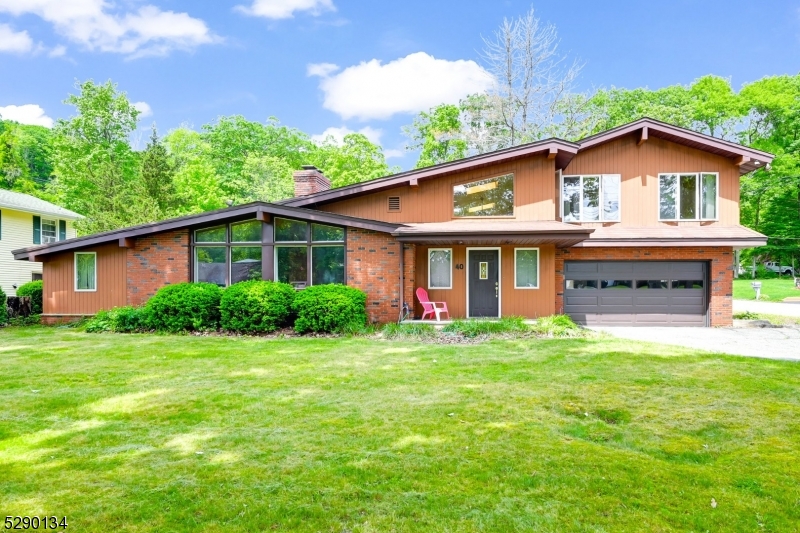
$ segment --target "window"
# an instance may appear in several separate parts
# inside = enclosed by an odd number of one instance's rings
[[[601,280],[600,289],[633,289],[633,280]]]
[[[312,241],[317,242],[344,242],[344,229],[342,228],[316,224],[312,224]]]
[[[197,230],[195,233],[195,242],[202,243],[207,243],[226,242],[227,238],[227,233],[226,226],[219,226],[219,227]]]
[[[304,246],[275,247],[276,265],[276,280],[294,285],[297,288],[304,288],[308,282],[308,248]]]
[[[75,281],[75,292],[87,292],[96,291],[97,284],[96,273],[96,252],[76,252],[74,255]]]
[[[718,215],[717,211],[718,201],[718,173],[682,173],[680,174],[659,174],[659,220],[716,220]]]
[[[231,225],[231,242],[239,243],[244,242],[251,243],[255,242],[260,243],[262,240],[262,223],[258,221],[248,221]]]
[[[452,289],[451,279],[452,265],[452,249],[429,249],[428,280],[428,289]]]
[[[535,289],[539,287],[539,248],[522,249],[518,247],[515,251],[515,288],[520,289]]]
[[[345,251],[343,246],[314,246],[312,249],[312,285],[336,283],[344,284],[344,276]]]
[[[514,184],[513,173],[503,176],[480,180],[464,184],[453,186],[454,217],[463,217],[514,216]]]
[[[277,280],[294,285],[297,289],[314,284],[345,283],[345,250],[344,246],[345,234],[344,228],[292,220],[275,218],[275,271]]]
[[[303,221],[289,220],[287,219],[275,218],[275,242],[306,242],[308,239],[307,231],[308,223]]]
[[[574,290],[579,289],[597,289],[598,285],[597,280],[566,280],[566,289],[570,289]]]
[[[394,196],[392,197],[388,197],[388,211],[393,212],[401,212],[401,206],[400,197]]]
[[[213,283],[223,287],[227,285],[227,248],[223,246],[197,246],[195,249],[196,282],[202,282]]]
[[[58,241],[58,225],[56,220],[47,219],[41,218],[41,240],[42,244],[54,243]]]
[[[562,176],[562,218],[564,222],[588,222],[603,221],[616,222],[620,221],[620,175],[607,175],[581,176]]]
[[[43,276],[42,273],[32,273],[31,278],[32,281],[39,281],[43,280]]]
[[[262,248],[259,246],[233,246],[231,249],[231,284],[243,281],[262,279]]]

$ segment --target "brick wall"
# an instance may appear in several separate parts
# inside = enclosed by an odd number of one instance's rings
[[[178,230],[137,238],[134,247],[127,250],[127,299],[128,305],[138,306],[143,304],[161,287],[170,284],[190,281],[189,265],[190,261],[189,234],[188,230]]]
[[[347,269],[347,285],[358,288],[367,293],[367,312],[371,323],[385,323],[398,321],[401,303],[400,298],[400,257],[400,243],[388,234],[354,228],[349,228],[347,234],[346,257]]]
[[[711,326],[732,326],[732,296],[734,261],[732,247],[663,247],[641,248],[601,248],[588,247],[584,248],[557,249],[555,269],[556,273],[556,312],[563,312],[564,260],[618,260],[663,261],[698,260],[710,262],[709,278],[710,288],[709,317]]]

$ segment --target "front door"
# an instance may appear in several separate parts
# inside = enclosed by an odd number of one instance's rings
[[[499,250],[491,249],[474,249],[468,251],[468,305],[469,317],[499,317],[500,288],[499,281]]]

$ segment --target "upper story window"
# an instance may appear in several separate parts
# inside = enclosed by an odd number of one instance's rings
[[[58,223],[56,220],[41,218],[41,238],[42,244],[54,243],[58,241]]]
[[[480,180],[454,186],[453,189],[454,217],[509,217],[514,215],[514,177],[512,173],[507,175]]]
[[[659,220],[716,220],[718,216],[718,173],[676,173],[676,174],[659,174]]]
[[[620,221],[620,175],[607,174],[603,175],[562,176],[562,221],[567,222],[596,222],[603,221],[616,222]]]

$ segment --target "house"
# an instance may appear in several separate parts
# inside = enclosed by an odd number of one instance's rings
[[[11,251],[20,248],[61,242],[76,237],[74,221],[81,219],[81,215],[30,195],[0,189],[0,285],[7,296],[15,296],[17,287],[34,280],[42,279],[43,271],[42,263],[30,261],[26,262],[15,261]]]
[[[368,293],[368,314],[374,322],[397,321],[405,302],[422,314],[412,292],[419,286],[426,287],[432,299],[447,302],[453,317],[543,316],[562,312],[585,324],[725,326],[731,324],[734,250],[764,245],[767,237],[739,225],[739,177],[773,161],[770,154],[649,119],[643,119],[576,142],[549,139],[335,189],[320,171],[311,166],[295,173],[295,197],[275,204],[260,202],[14,251],[15,259],[43,262],[45,320],[58,321],[116,306],[142,304],[162,285],[192,280],[226,285],[250,278],[276,279],[294,284],[298,290],[316,283],[347,283]]]

